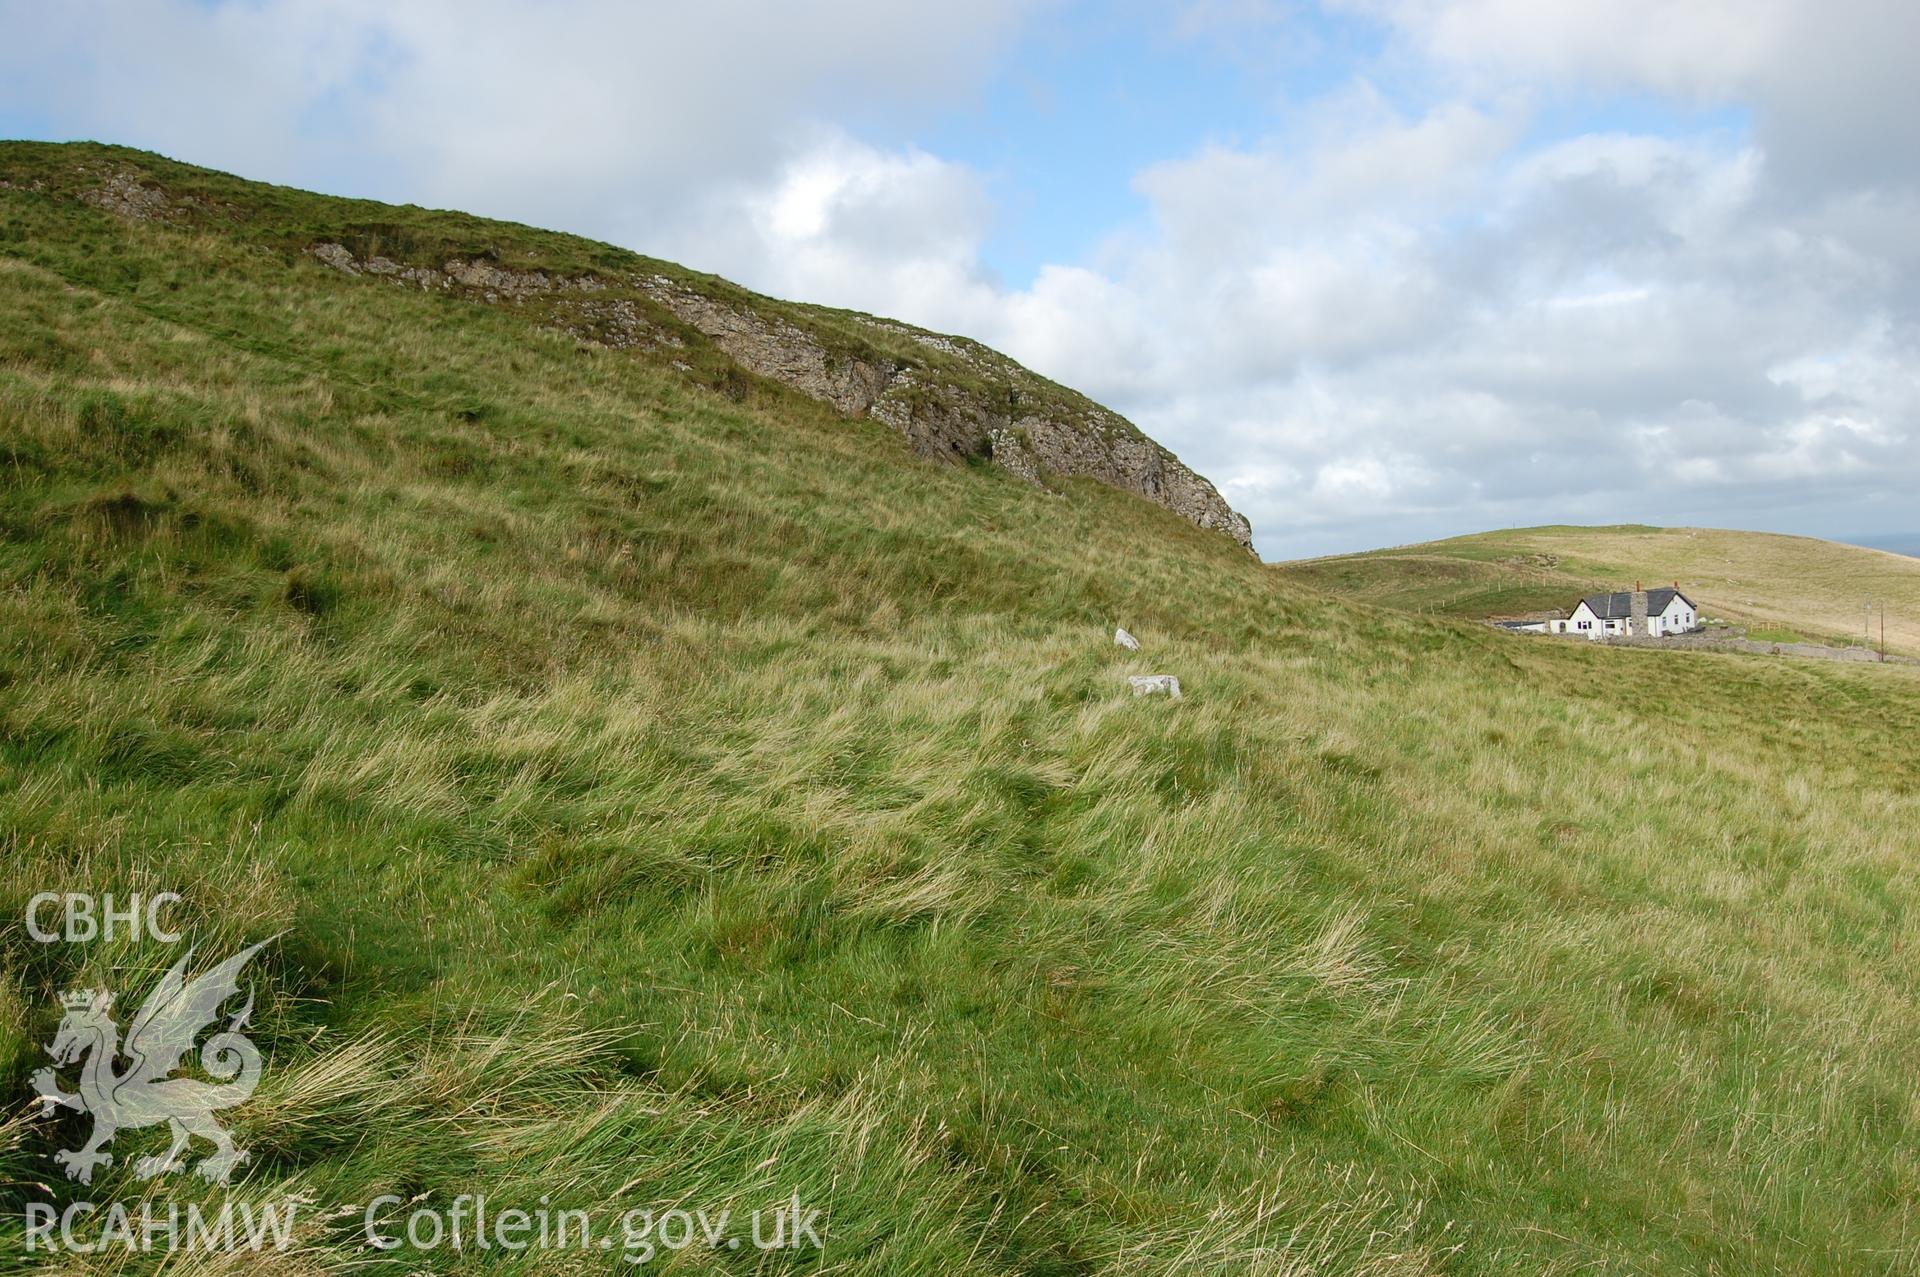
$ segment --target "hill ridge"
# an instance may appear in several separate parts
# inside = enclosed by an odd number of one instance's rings
[[[458,237],[409,235],[399,216],[413,209],[302,192],[305,204],[337,215],[301,241],[277,245],[352,276],[379,279],[490,304],[538,305],[537,321],[588,342],[668,361],[685,373],[698,375],[685,350],[709,344],[740,369],[827,404],[848,419],[869,418],[897,429],[922,457],[948,463],[985,460],[1041,488],[1059,479],[1086,478],[1139,495],[1252,551],[1250,525],[1207,480],[1125,418],[974,340],[855,312],[775,300],[721,279],[579,237],[456,214],[436,214],[438,223],[463,227]],[[231,233],[246,226],[246,211],[219,188],[236,184],[262,192],[276,189],[140,151],[86,144],[11,143],[6,147],[0,185],[71,198],[130,220]],[[93,157],[77,165],[58,162],[78,147]],[[738,394],[735,381],[722,370],[716,388]]]

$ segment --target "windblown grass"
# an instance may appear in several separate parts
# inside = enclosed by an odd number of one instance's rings
[[[1911,670],[1517,644],[1471,626],[1334,603],[1151,505],[1087,483],[1048,495],[993,471],[920,464],[894,434],[761,389],[738,403],[649,360],[579,347],[503,311],[351,279],[207,232],[130,224],[47,194],[0,191],[0,858],[0,917],[38,890],[180,890],[192,938],[210,955],[271,934],[255,1024],[270,1070],[234,1128],[256,1152],[241,1192],[306,1194],[322,1209],[293,1252],[248,1263],[297,1271],[605,1271],[603,1255],[369,1252],[350,1210],[381,1194],[565,1205],[604,1221],[633,1206],[767,1207],[797,1194],[826,1213],[826,1252],[681,1252],[666,1270],[909,1273],[1908,1273],[1919,1267],[1915,849],[1920,820],[1920,681]],[[67,986],[144,987],[177,956],[163,945],[38,946],[12,925],[0,937],[0,1062],[20,1098]],[[84,1136],[84,1118],[0,1124],[0,1175],[10,1202],[76,1196],[43,1159]],[[228,1262],[61,1254],[47,1270],[143,1273]],[[185,1177],[135,1186],[120,1163],[89,1195],[215,1195]],[[1185,700],[1132,699],[1127,673],[1178,673]],[[0,1255],[24,1268],[16,1219],[0,1226]],[[1143,639],[1139,654],[1110,646],[1116,620]]]

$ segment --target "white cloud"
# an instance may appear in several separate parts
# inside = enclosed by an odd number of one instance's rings
[[[1582,89],[1653,91],[1709,105],[1733,105],[1753,111],[1759,142],[1777,167],[1816,184],[1859,181],[1914,183],[1920,177],[1920,112],[1916,112],[1911,50],[1920,45],[1920,8],[1906,0],[1639,0],[1339,0],[1343,7],[1379,16],[1421,55],[1450,68],[1472,89],[1519,84],[1546,94]]]
[[[59,5],[0,0],[0,28],[16,36],[0,49],[0,102],[48,115],[68,132],[161,149],[256,176],[312,182],[316,172],[384,197],[441,203],[644,243],[734,183],[758,183],[812,143],[819,127],[842,113],[881,112],[904,119],[924,118],[976,84],[987,62],[1042,0],[983,0],[963,6],[908,6],[889,0],[709,0],[699,5],[633,4],[618,0],[554,0],[534,6],[509,0],[257,0],[253,2],[78,0]]]
[[[759,184],[742,183],[709,202],[703,216],[660,240],[655,251],[719,258],[758,287],[780,294],[891,314],[902,303],[934,298],[963,315],[969,299],[988,289],[978,255],[992,212],[984,184],[974,171],[915,149],[882,150],[834,130],[822,130]]]
[[[1500,72],[1533,82],[1581,79],[1634,85],[1702,97],[1717,97],[1744,87],[1754,75],[1777,59],[1806,6],[1793,0],[1689,0],[1684,5],[1665,0],[1349,0],[1341,6],[1384,18],[1437,59],[1484,72]]]

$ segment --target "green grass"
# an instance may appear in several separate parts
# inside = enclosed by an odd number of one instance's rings
[[[1785,644],[1816,642],[1794,631],[1781,627],[1749,627],[1745,636],[1753,641]]]
[[[800,1197],[825,1211],[825,1255],[684,1252],[665,1271],[893,1273],[1909,1273],[1920,1264],[1910,1220],[1920,1183],[1914,831],[1920,827],[1920,677],[1907,670],[1516,643],[1470,624],[1336,602],[1148,503],[1084,481],[1045,493],[991,469],[925,465],[890,431],[761,386],[736,399],[649,358],[581,347],[516,313],[342,276],[268,242],[340,215],[329,201],[231,182],[236,230],[129,223],[48,191],[0,191],[0,917],[17,918],[34,890],[176,890],[205,954],[271,935],[255,1035],[271,1058],[263,1094],[236,1114],[253,1197],[297,1189],[326,1205],[483,1191],[495,1205],[757,1207]],[[0,934],[0,1064],[22,1100],[66,987],[144,988],[176,955],[161,945],[38,946],[11,924]],[[548,1253],[372,1254],[340,1223],[315,1222],[278,1266],[309,1271],[567,1271],[616,1261]],[[86,1129],[16,1111],[0,1132],[7,1202],[79,1196],[43,1159]],[[518,261],[592,261],[595,246],[450,216],[386,210],[425,237],[482,228]],[[99,152],[3,147],[0,176],[55,175]],[[59,1256],[46,1270],[159,1272],[158,1255]],[[1127,673],[1178,673],[1184,701],[1129,697]],[[129,1194],[136,1134],[92,1200]],[[25,1269],[16,1219],[0,1225],[0,1257]],[[1137,655],[1111,646],[1116,622],[1143,639]],[[170,1179],[161,1197],[218,1194]]]
[[[1750,625],[1756,638],[1763,631],[1793,633],[1794,639],[1765,638],[1768,642],[1879,643],[1883,606],[1888,651],[1920,655],[1920,560],[1877,550],[1802,537],[1700,528],[1621,525],[1600,527],[1558,526],[1505,530],[1410,546],[1277,565],[1282,575],[1317,588],[1420,614],[1472,618],[1555,610],[1563,615],[1580,596],[1677,581],[1708,617]]]

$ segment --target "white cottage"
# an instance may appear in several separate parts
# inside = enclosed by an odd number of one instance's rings
[[[1567,618],[1550,621],[1549,630],[1557,634],[1570,634],[1596,640],[1609,637],[1633,635],[1661,637],[1693,630],[1698,626],[1698,607],[1676,587],[1670,588],[1616,592],[1582,599]]]

